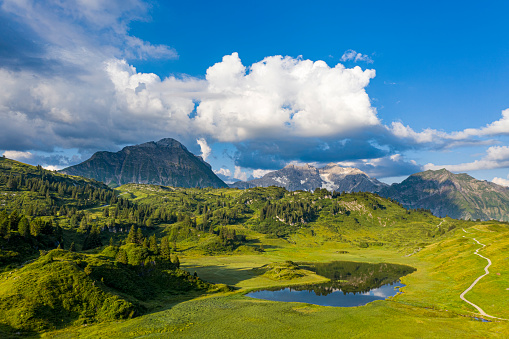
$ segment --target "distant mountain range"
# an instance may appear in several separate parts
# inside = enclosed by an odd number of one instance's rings
[[[240,181],[229,186],[243,189],[258,187],[279,186],[291,191],[300,190],[313,191],[317,188],[324,188],[330,191],[343,192],[372,192],[399,202],[406,208],[420,208],[429,209],[435,215],[441,217],[449,216],[453,218],[486,220],[491,219],[509,221],[509,189],[490,182],[477,180],[466,174],[454,174],[444,169],[436,171],[430,170],[412,175],[402,182],[390,186],[371,177],[357,168],[344,167],[332,163],[320,168],[308,165],[289,165],[280,170],[270,172],[260,178],[244,182]],[[180,143],[173,139],[167,138],[160,141],[125,147],[120,152],[97,152],[88,161],[59,171],[65,174],[81,176],[101,181],[112,187],[130,183],[152,184],[179,187],[229,187],[214,174],[210,166],[200,157],[193,155]]]
[[[332,163],[322,168],[318,168],[308,165],[299,166],[295,165],[289,165],[282,169],[268,173],[261,178],[244,182],[240,181],[230,185],[230,187],[244,189],[256,187],[281,186],[291,191],[300,190],[312,191],[318,188],[325,188],[330,191],[345,192],[371,192],[400,202],[404,207],[416,209],[420,208],[429,209],[436,216],[443,217],[447,216],[459,219],[487,220],[492,219],[509,221],[509,189],[491,182],[478,180],[466,174],[454,174],[444,169],[435,171],[430,170],[414,174],[399,184],[388,185],[370,177],[359,169],[344,167]]]
[[[125,147],[120,152],[97,152],[89,159],[77,165],[66,168],[59,172],[66,174],[81,176],[101,181],[113,187],[129,183],[151,184],[180,187],[212,187],[216,188],[229,187],[213,173],[211,166],[200,157],[189,152],[186,147],[174,139],[166,138],[156,142],[152,141],[138,145]]]
[[[333,163],[331,163],[326,166],[321,168],[316,168],[309,165],[288,165],[282,169],[268,173],[261,178],[252,180],[245,182],[236,182],[229,187],[243,189],[247,188],[258,187],[278,186],[283,187],[290,191],[299,190],[313,191],[317,188],[325,188],[330,191],[347,192],[358,192],[363,191],[370,192],[374,192],[378,191],[384,187],[389,186],[374,178],[370,178],[367,174],[356,168],[346,167],[342,167]]]
[[[478,180],[466,174],[454,174],[444,169],[434,171],[430,170],[414,174],[398,184],[394,184],[377,192],[381,196],[393,199],[399,202],[406,208],[420,208],[429,209],[436,216],[443,217],[447,216],[458,219],[475,219],[487,220],[492,219],[509,221],[509,189],[491,182]]]

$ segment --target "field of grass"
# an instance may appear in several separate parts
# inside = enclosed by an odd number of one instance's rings
[[[17,250],[19,259],[3,266],[0,278],[0,337],[16,337],[19,330],[25,335],[60,338],[194,337],[198,338],[347,337],[474,337],[509,337],[509,322],[486,317],[491,322],[482,322],[476,309],[460,299],[460,295],[475,279],[483,274],[487,261],[473,253],[481,247],[474,239],[486,245],[479,253],[492,260],[489,273],[465,297],[494,317],[509,319],[509,227],[507,223],[462,221],[435,217],[425,210],[406,210],[399,204],[372,194],[361,193],[337,195],[326,191],[308,192],[291,192],[275,187],[245,190],[225,189],[185,189],[147,185],[125,185],[113,191],[106,189],[91,201],[93,194],[61,192],[57,185],[72,179],[56,177],[39,169],[19,168],[48,176],[55,181],[53,188],[29,190],[27,185],[9,189],[10,174],[4,175],[0,187],[7,213],[24,212],[26,205],[16,203],[21,195],[36,195],[51,208],[39,217],[51,222],[51,234],[21,236],[19,230],[6,228],[11,219],[4,212],[0,254],[7,258]],[[322,263],[340,260],[371,263],[394,263],[414,267],[416,271],[402,278],[402,293],[385,301],[377,301],[361,307],[342,308],[258,300],[244,296],[250,291],[263,288],[326,282],[326,278],[289,263]],[[172,261],[178,255],[180,267],[188,271],[154,272],[149,263],[162,256],[162,239],[168,244]],[[102,316],[102,307],[109,296],[125,300],[127,309],[137,309],[140,316]],[[57,234],[66,251],[73,242],[79,254],[59,250],[52,260],[45,260],[44,251],[38,259],[38,249],[51,250],[57,246]],[[102,243],[83,252],[85,237],[98,229]],[[54,285],[78,299],[75,304],[65,304],[63,293],[50,293]],[[142,234],[140,240],[128,241],[129,230],[137,227]],[[129,261],[122,263],[117,257],[119,247],[128,252]],[[122,197],[116,204],[103,198],[107,194]],[[175,283],[191,282],[189,288],[177,290]],[[202,280],[212,283],[230,285],[206,288]],[[81,283],[72,285],[65,280],[74,275]],[[152,236],[156,238],[155,250],[145,240]],[[25,252],[16,247],[18,242],[29,246]],[[28,320],[20,319],[20,314],[31,315]],[[20,266],[27,259],[35,262]],[[77,256],[82,259],[57,259]],[[35,216],[29,216],[31,222],[36,222]],[[171,278],[175,285],[171,294]],[[87,287],[76,290],[74,285]],[[106,246],[110,239],[114,246]],[[91,272],[84,272],[89,264]]]
[[[282,241],[262,254],[251,255],[201,256],[182,257],[182,266],[192,272],[196,271],[201,278],[216,283],[225,283],[237,288],[234,292],[199,297],[179,303],[168,304],[166,309],[131,320],[71,328],[46,334],[47,337],[58,338],[88,337],[92,338],[123,337],[186,337],[229,338],[250,337],[254,338],[289,337],[307,338],[316,337],[421,337],[450,338],[454,337],[483,338],[487,337],[504,338],[509,337],[509,321],[480,322],[475,309],[461,300],[458,295],[483,273],[487,262],[472,253],[480,246],[470,239],[475,238],[487,245],[481,253],[492,260],[491,274],[487,276],[467,295],[468,299],[477,304],[489,314],[503,318],[509,318],[509,268],[506,264],[509,260],[508,241],[509,229],[508,225],[484,223],[468,228],[466,233],[459,229],[449,238],[428,246],[412,255],[394,249],[372,248],[365,249],[334,242],[327,242],[320,246],[316,246],[303,238],[292,243]],[[398,263],[416,267],[417,271],[403,278],[403,293],[385,301],[377,301],[361,307],[342,308],[318,306],[307,304],[264,301],[245,297],[245,292],[262,287],[320,282],[323,278],[311,274],[288,281],[271,279],[257,274],[255,269],[267,264],[284,260],[318,262],[337,260]]]

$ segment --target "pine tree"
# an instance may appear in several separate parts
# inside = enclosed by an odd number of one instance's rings
[[[20,221],[18,225],[18,233],[23,237],[28,237],[30,234],[30,224],[27,218],[25,217],[23,217]]]
[[[136,234],[136,227],[133,225],[132,225],[127,238],[127,242],[128,244],[131,243],[135,244],[137,239]]]
[[[151,251],[155,254],[158,254],[158,249],[157,242],[155,234],[149,238],[149,247]]]
[[[10,233],[9,224],[9,220],[7,219],[3,219],[5,220],[0,220],[0,236],[8,236]]]
[[[171,253],[170,245],[169,244],[168,237],[163,237],[161,241],[160,252],[161,255],[165,258],[170,259]]]
[[[84,231],[88,229],[88,226],[87,221],[85,217],[84,216],[81,220],[79,229]]]
[[[144,238],[141,228],[139,228],[137,229],[136,238],[136,243],[140,245],[144,244],[143,243]]]
[[[20,220],[20,219],[16,210],[15,210],[10,214],[9,219],[9,227],[10,231],[17,231],[18,229],[18,224]]]
[[[75,247],[75,243],[73,242],[72,242],[69,248],[70,253],[71,252],[75,252],[76,251]]]
[[[123,264],[127,264],[128,263],[128,259],[126,251],[124,249],[120,249],[117,254],[115,260],[118,262]]]
[[[114,242],[112,237],[110,237],[109,244],[109,246],[114,246]]]

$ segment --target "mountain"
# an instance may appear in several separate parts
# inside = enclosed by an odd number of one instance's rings
[[[375,192],[388,185],[378,181],[377,179],[371,178],[365,173],[358,169],[347,167],[342,167],[333,163],[331,163],[326,166],[321,168],[316,168],[307,164],[302,166],[296,165],[288,165],[280,170],[268,173],[261,178],[252,180],[245,182],[240,181],[230,185],[230,187],[243,189],[257,187],[279,186],[291,191],[300,190],[312,191],[318,188],[325,188],[330,191],[349,192]]]
[[[179,187],[229,187],[214,174],[210,165],[201,158],[190,153],[185,146],[170,137],[155,142],[153,141],[133,146],[128,146],[116,153],[103,151],[97,152],[89,159],[77,165],[66,168],[60,171],[65,174],[83,176],[101,181],[111,186],[117,186],[130,183],[152,184]]]
[[[429,209],[435,215],[441,217],[447,216],[459,219],[476,219],[487,220],[492,219],[509,221],[509,189],[490,182],[478,180],[466,174],[454,174],[444,169],[434,171],[430,170],[414,174],[398,184],[394,184],[379,191],[379,195],[396,200],[405,207],[414,209],[419,208]]]

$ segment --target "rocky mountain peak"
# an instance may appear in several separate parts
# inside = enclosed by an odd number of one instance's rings
[[[329,163],[324,167],[319,169],[320,173],[327,174],[345,175],[364,175],[368,176],[366,173],[357,168],[349,167],[343,167],[335,163]]]
[[[507,211],[509,204],[509,189],[490,182],[476,179],[465,173],[455,174],[445,169],[429,170],[411,175],[402,182],[383,189],[378,193],[382,196],[395,199],[408,208],[420,208],[429,209],[435,215],[441,217],[448,216],[461,219],[476,219],[487,220],[491,219],[504,220],[509,220]]]
[[[302,165],[289,164],[282,169],[277,171],[270,172],[261,178],[252,180],[245,182],[238,182],[231,185],[231,187],[241,188],[277,186],[284,187],[289,190],[304,190],[311,191],[317,188],[324,188],[330,191],[356,192],[360,191],[373,192],[377,191],[386,185],[373,178],[371,178],[365,173],[358,169],[349,167],[342,167],[334,163],[330,163],[322,168],[316,168],[308,164]]]
[[[316,169],[316,168],[308,164],[304,164],[300,165],[296,164],[289,164],[284,167],[286,169],[291,169],[309,171],[315,171]]]
[[[186,147],[176,140],[171,138],[165,138],[156,142],[152,141],[138,145],[128,146],[117,152],[97,152],[88,160],[80,164],[63,169],[62,173],[73,175],[78,175],[102,181],[111,186],[115,186],[130,183],[138,183],[182,187],[227,187],[227,185],[212,172],[211,166],[200,157],[189,152]]]

